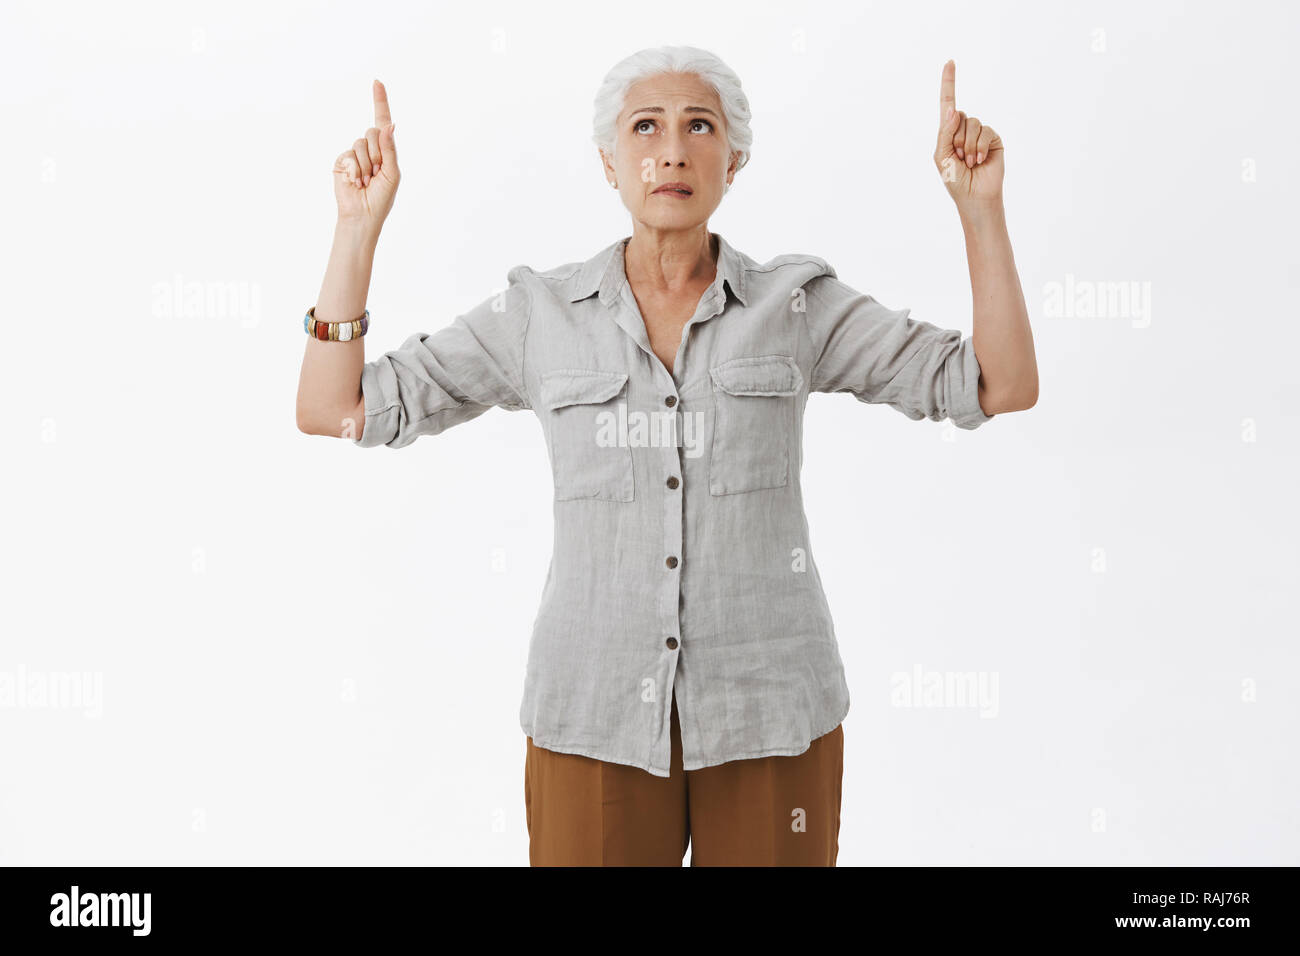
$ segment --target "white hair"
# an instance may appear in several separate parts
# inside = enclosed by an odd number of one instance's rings
[[[666,46],[640,50],[616,64],[606,75],[594,100],[594,142],[612,159],[615,154],[618,118],[631,85],[649,77],[667,73],[695,74],[714,89],[720,100],[724,116],[729,149],[738,154],[737,171],[748,163],[753,137],[749,122],[752,114],[739,78],[722,60],[709,51],[689,46]]]

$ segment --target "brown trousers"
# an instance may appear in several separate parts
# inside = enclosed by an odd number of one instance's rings
[[[674,696],[671,713],[671,776],[661,778],[639,768],[536,747],[526,736],[525,795],[531,866],[681,866],[689,843],[692,866],[834,866],[838,852],[843,766],[843,725],[813,741],[804,754],[737,760],[693,771],[683,771],[679,721]]]

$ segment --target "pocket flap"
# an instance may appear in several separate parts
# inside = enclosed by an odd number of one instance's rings
[[[541,395],[543,406],[550,409],[572,404],[604,402],[618,394],[628,379],[627,373],[579,369],[562,369],[543,374],[541,382]]]
[[[803,376],[797,364],[792,357],[780,355],[737,358],[711,368],[711,377],[719,389],[734,395],[791,395],[799,392],[803,384]]]

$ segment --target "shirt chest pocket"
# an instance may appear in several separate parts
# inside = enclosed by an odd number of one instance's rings
[[[541,379],[541,399],[549,417],[547,432],[557,501],[589,498],[626,502],[634,499],[632,448],[621,437],[619,407],[626,402],[627,373],[584,369],[562,369],[545,373]]]
[[[709,369],[714,388],[715,415],[710,470],[710,490],[713,495],[724,495],[785,486],[789,483],[790,445],[794,432],[797,397],[803,385],[803,376],[792,356],[768,355],[733,359]]]

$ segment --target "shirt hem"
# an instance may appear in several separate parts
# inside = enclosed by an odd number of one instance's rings
[[[645,762],[639,762],[633,759],[604,756],[589,748],[582,748],[560,743],[550,743],[540,739],[530,733],[526,735],[532,738],[533,747],[555,752],[583,756],[604,762],[615,763],[644,770],[656,776],[665,777],[670,777],[670,771],[655,768]]]
[[[710,762],[702,762],[694,766],[686,766],[684,761],[683,769],[687,771],[693,771],[721,765],[735,760],[754,759],[771,756],[798,756],[808,751],[816,740],[834,730],[841,725],[849,710],[849,705],[846,703],[839,718],[831,722],[825,729],[813,731],[808,742],[799,747],[779,748],[769,748],[750,752],[736,756],[729,756],[723,759]]]
[[[754,759],[771,756],[798,756],[808,751],[816,740],[839,727],[849,712],[849,704],[847,700],[838,717],[822,729],[813,731],[808,741],[797,747],[766,748],[720,759],[688,765],[684,760],[683,771],[695,771],[737,760]],[[562,743],[550,743],[537,737],[525,730],[535,747],[556,752],[582,756],[597,760],[641,769],[655,776],[667,778],[671,776],[669,770],[656,768],[647,762],[628,758],[611,757],[600,754],[590,747],[579,747]]]

